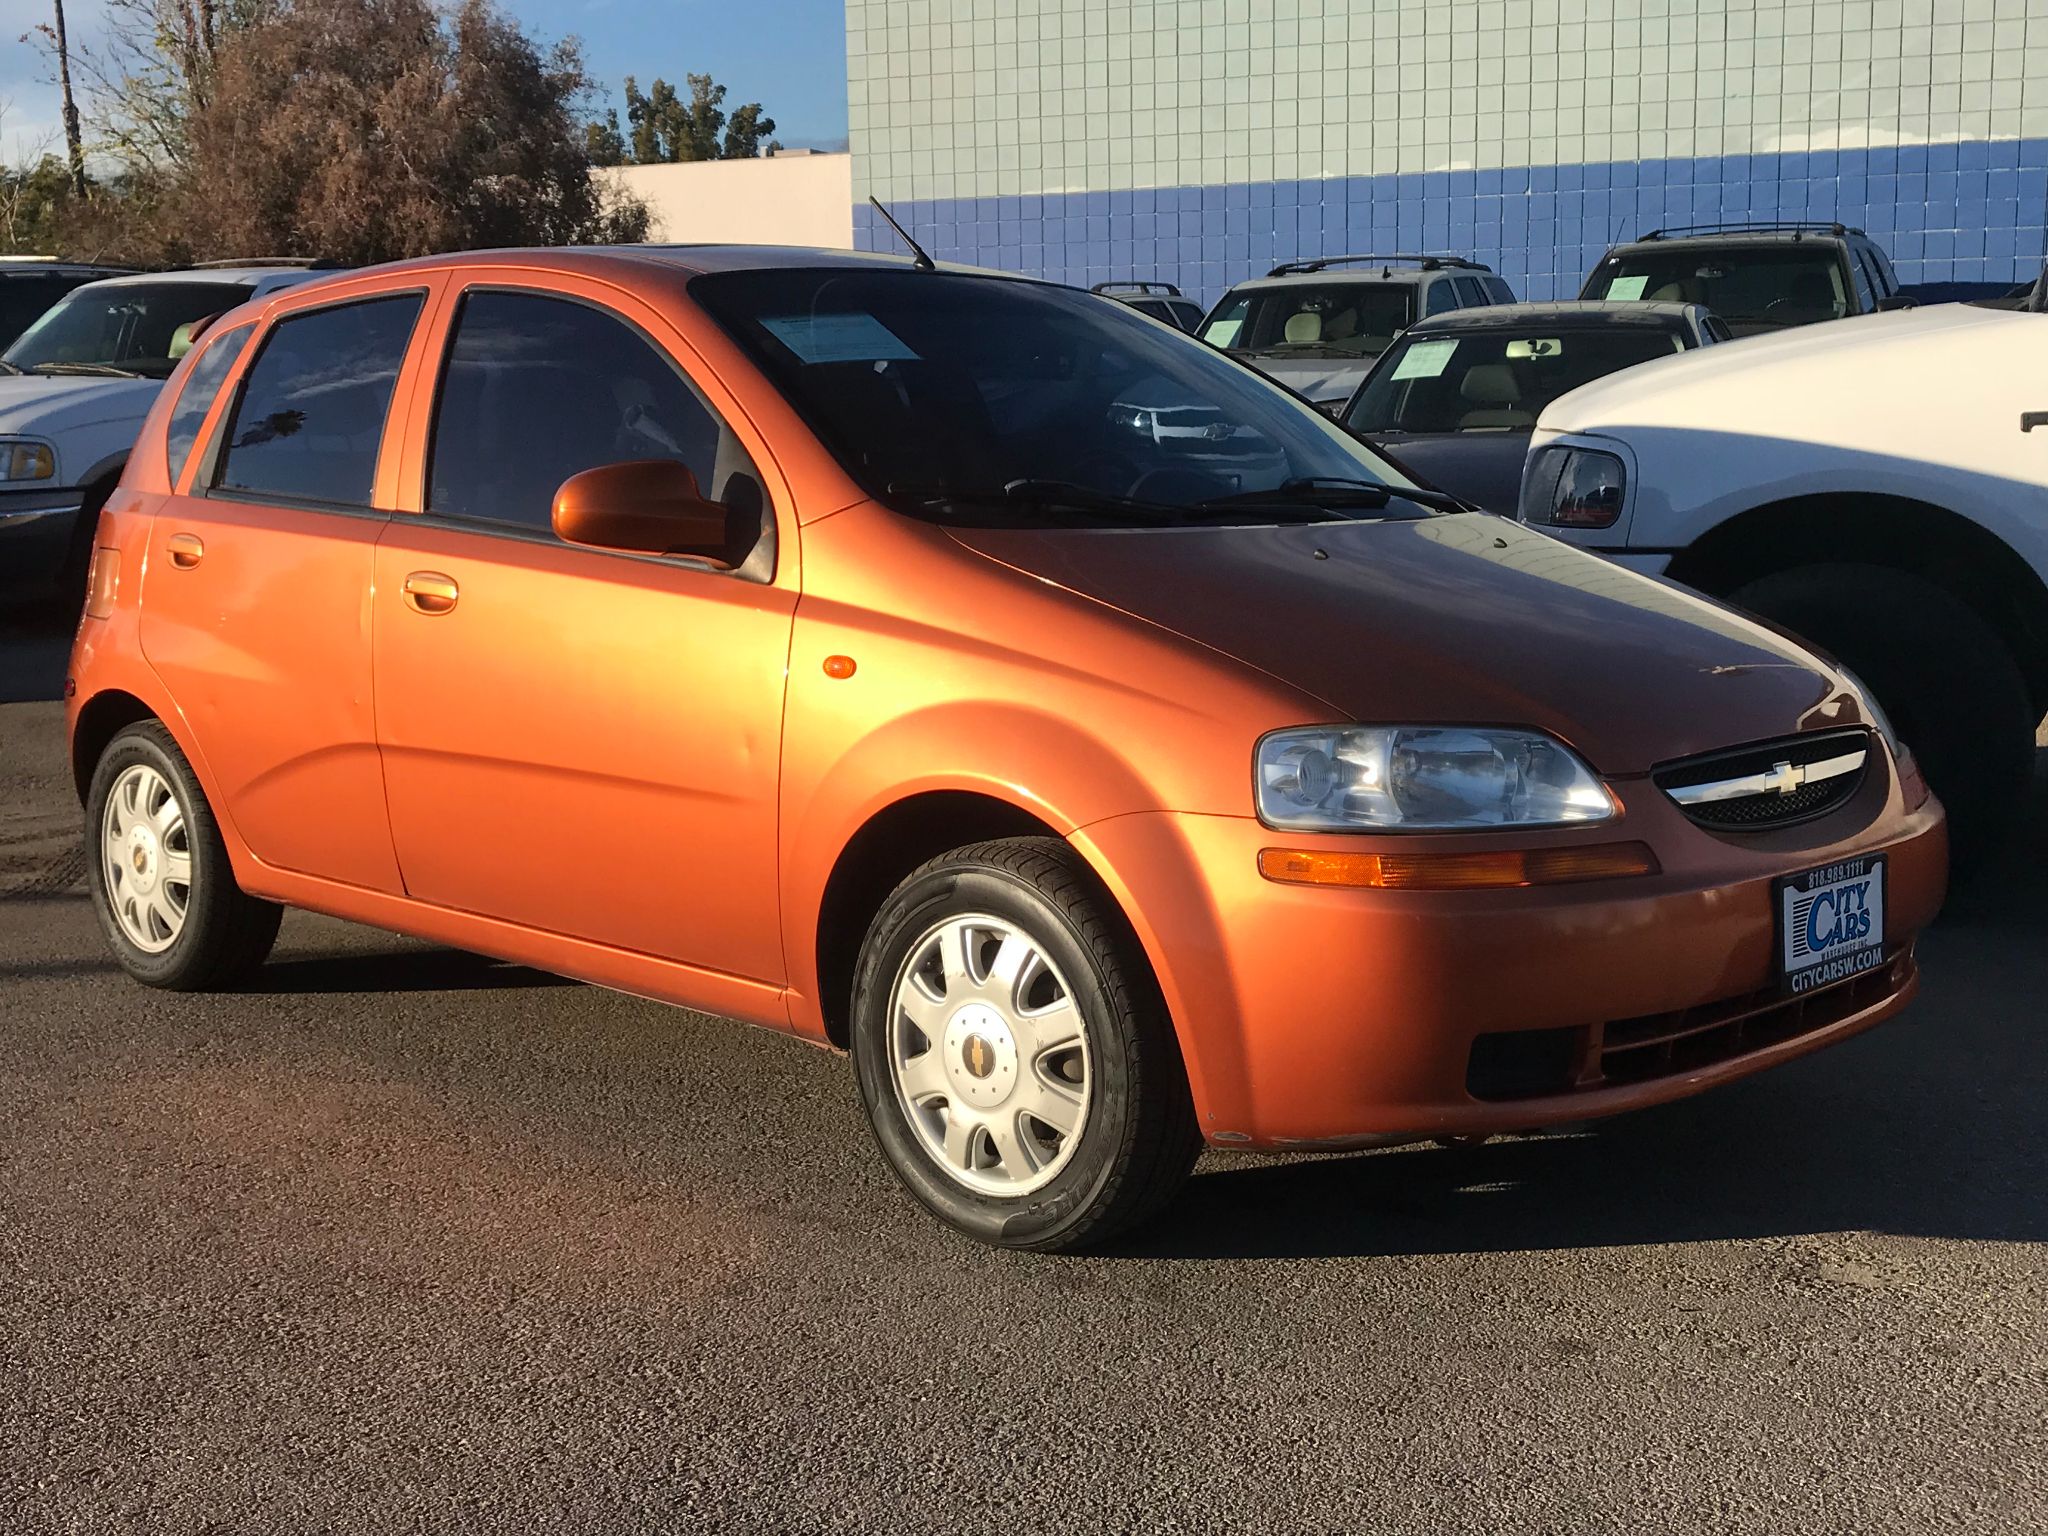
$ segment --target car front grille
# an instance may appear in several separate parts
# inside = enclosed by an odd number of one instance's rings
[[[1827,1029],[1884,1001],[1911,982],[1915,968],[1910,945],[1890,950],[1886,963],[1858,976],[1811,992],[1787,997],[1776,985],[1734,998],[1672,1012],[1608,1022],[1603,1026],[1489,1033],[1476,1037],[1468,1064],[1467,1091],[1475,1098],[1491,1102],[1558,1096],[1643,1083],[1697,1071]]]
[[[1770,830],[1823,816],[1850,800],[1863,781],[1875,743],[1867,730],[1855,729],[1819,732],[1695,757],[1663,765],[1652,773],[1653,782],[1696,824],[1710,829],[1737,832]]]

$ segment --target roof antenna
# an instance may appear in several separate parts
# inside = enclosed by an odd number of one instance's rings
[[[935,270],[935,264],[930,256],[877,199],[871,194],[870,202],[907,246],[914,255],[914,266],[916,270],[929,272]]]

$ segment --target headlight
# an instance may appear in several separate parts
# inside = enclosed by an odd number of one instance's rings
[[[1576,825],[1608,821],[1617,813],[1614,799],[1588,767],[1564,745],[1541,733],[1485,728],[1324,726],[1278,730],[1260,739],[1254,756],[1258,816],[1268,826],[1291,829],[1416,831]]]
[[[19,438],[0,438],[0,483],[14,484],[47,480],[55,476],[55,456],[50,444],[36,440]]]
[[[1530,524],[1563,528],[1600,529],[1614,526],[1624,506],[1627,473],[1622,460],[1612,454],[1568,446],[1549,446],[1535,452],[1525,469],[1519,509],[1520,520]]]
[[[1904,760],[1909,750],[1901,740],[1894,726],[1866,684],[1847,668],[1836,662],[1836,670],[1858,696],[1860,707],[1868,722],[1886,744],[1896,762]]]

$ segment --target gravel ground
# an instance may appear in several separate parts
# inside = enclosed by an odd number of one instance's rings
[[[11,1532],[769,1531],[2014,1532],[2048,1527],[2048,943],[2048,837],[2037,827],[2017,870],[1961,898],[1925,947],[1926,992],[1905,1018],[1838,1049],[1697,1100],[1563,1134],[1470,1148],[1275,1160],[1212,1156],[1158,1229],[1113,1255],[1053,1260],[982,1250],[937,1228],[897,1192],[866,1141],[844,1061],[782,1038],[304,914],[288,917],[277,957],[248,992],[211,998],[147,993],[113,971],[78,885],[55,705],[0,705],[0,1527]]]

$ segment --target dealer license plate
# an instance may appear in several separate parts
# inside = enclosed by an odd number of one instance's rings
[[[1838,862],[1780,880],[1778,887],[1778,924],[1781,979],[1785,991],[1796,996],[1874,970],[1883,963],[1885,944],[1885,860],[1880,854]]]

